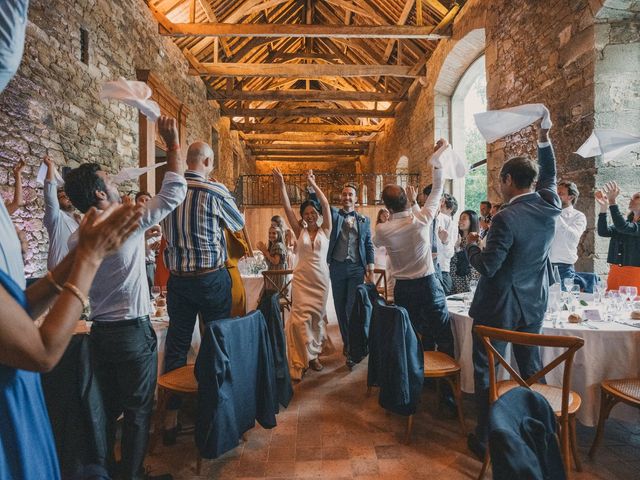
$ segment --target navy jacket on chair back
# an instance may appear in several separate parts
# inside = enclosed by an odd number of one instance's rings
[[[514,199],[492,218],[492,222],[483,251],[476,245],[468,245],[467,252],[470,263],[481,275],[469,313],[476,322],[500,328],[512,328],[511,322],[516,322],[521,318],[526,325],[542,321],[547,306],[549,281],[551,270],[548,254],[555,232],[555,219],[561,212],[561,202],[557,194],[555,158],[551,145],[538,149],[539,175],[536,191]]]
[[[369,218],[356,212],[356,227],[358,231],[358,249],[360,258],[360,262],[363,268],[366,268],[367,264],[374,264],[374,256],[375,250],[371,236],[371,227]],[[340,211],[334,207],[331,208],[332,222],[332,228],[330,236],[330,241],[327,256],[327,262],[330,263],[332,258],[334,249],[341,231],[343,223],[345,217],[339,213]]]
[[[552,408],[543,396],[527,388],[519,387],[511,390],[503,395],[491,406],[489,422],[489,444],[494,480],[532,479],[541,480],[564,480],[566,476],[556,433],[556,418]]]
[[[349,318],[349,343],[348,350],[349,358],[353,363],[358,363],[369,354],[369,349],[368,344],[370,324],[373,308],[372,302],[379,296],[375,285],[371,284],[361,284],[356,289],[356,297],[351,314]]]
[[[379,403],[383,408],[401,415],[410,415],[415,413],[421,395],[424,379],[424,357],[422,345],[409,319],[407,311],[402,307],[392,305],[388,306],[382,298],[377,298],[373,303],[373,312],[369,332],[369,349],[368,386],[380,386]]]
[[[265,318],[273,355],[276,381],[276,388],[278,403],[286,408],[293,396],[293,390],[288,365],[286,349],[286,343],[279,302],[279,293],[275,293],[271,295],[263,295],[260,304],[258,308],[262,313]]]
[[[236,447],[242,434],[254,427],[256,419],[264,429],[276,427],[277,399],[274,363],[265,319],[260,311],[254,311],[246,316],[210,322],[206,327],[200,350],[195,365],[195,375],[198,381],[198,405],[195,432],[197,446],[203,458],[215,458]]]

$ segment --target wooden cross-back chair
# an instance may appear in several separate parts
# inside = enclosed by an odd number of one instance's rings
[[[374,268],[374,280],[376,288],[379,294],[383,295],[383,297],[387,302],[388,298],[388,292],[387,285],[386,270],[381,268]]]
[[[264,292],[268,291],[277,292],[279,296],[279,302],[283,324],[285,317],[285,311],[290,311],[292,306],[291,286],[293,270],[287,269],[289,270],[266,270],[262,271],[264,286]]]
[[[581,465],[578,458],[575,434],[575,415],[581,404],[581,399],[579,395],[571,390],[571,378],[572,366],[575,353],[584,345],[584,339],[573,336],[556,336],[518,332],[477,325],[473,329],[475,334],[479,336],[487,352],[489,368],[489,401],[491,405],[499,396],[516,387],[521,386],[535,391],[544,396],[551,406],[558,421],[561,450],[568,479],[570,477],[571,463],[571,453],[577,470],[581,472]],[[493,345],[492,341],[504,342],[519,345],[558,348],[566,348],[564,352],[540,370],[526,380],[521,377]],[[538,383],[545,375],[563,363],[564,367],[562,387],[557,387],[545,384]],[[498,382],[496,378],[496,368],[494,367],[498,362],[510,375],[512,380]],[[488,448],[478,479],[482,479],[490,463],[489,450]]]

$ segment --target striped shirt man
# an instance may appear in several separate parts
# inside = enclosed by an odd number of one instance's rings
[[[208,269],[218,269],[223,267],[227,257],[224,235],[224,226],[236,232],[244,227],[244,220],[235,203],[233,196],[223,184],[209,181],[201,173],[187,169],[185,176],[188,188],[184,202],[162,221],[162,226],[167,242],[167,247],[164,253],[165,263],[171,272],[192,272]]]

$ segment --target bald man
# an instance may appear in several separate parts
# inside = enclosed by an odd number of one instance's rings
[[[235,203],[233,196],[223,184],[209,180],[215,167],[213,150],[207,143],[198,141],[190,145],[187,154],[185,177],[187,181],[187,193],[184,202],[161,223],[167,242],[164,259],[170,274],[167,287],[167,304],[170,321],[166,342],[164,372],[185,366],[197,315],[201,315],[205,323],[229,317],[231,309],[231,281],[225,265],[227,257],[224,236],[225,226],[235,232],[243,228],[244,220]],[[177,411],[180,405],[179,397],[170,398],[163,442],[167,446],[176,443],[177,427]]]

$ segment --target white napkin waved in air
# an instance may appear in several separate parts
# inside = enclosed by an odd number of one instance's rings
[[[575,153],[585,158],[592,157],[599,155],[603,155],[604,162],[608,162],[613,159],[624,151],[635,145],[640,146],[640,137],[616,130],[612,129],[595,129],[591,135]]]
[[[46,178],[48,169],[47,165],[43,162],[39,168],[36,180],[37,184],[43,185]],[[64,185],[64,181],[60,173],[56,169],[55,174],[56,181],[59,187]]]
[[[474,115],[475,121],[478,129],[485,139],[487,143],[491,143],[503,137],[516,132],[530,125],[542,117],[541,127],[545,129],[551,128],[552,124],[549,111],[544,104],[525,104],[519,106],[503,109],[478,113]]]
[[[443,178],[446,179],[462,178],[467,174],[468,170],[465,160],[456,153],[450,145],[442,146],[432,155],[429,161],[432,166],[443,169]]]
[[[144,115],[154,122],[160,117],[160,107],[156,102],[150,99],[152,92],[150,88],[146,83],[139,81],[130,81],[121,77],[116,81],[107,82],[102,85],[100,95],[100,99],[114,99],[136,108]]]
[[[111,177],[111,179],[114,183],[119,184],[129,180],[133,180],[144,174],[149,172],[161,166],[166,164],[168,162],[163,162],[147,167],[128,167],[123,169],[119,172]]]

